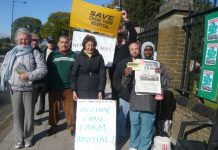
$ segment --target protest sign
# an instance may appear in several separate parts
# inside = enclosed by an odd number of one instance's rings
[[[86,32],[74,31],[72,41],[72,51],[79,52],[83,49],[82,44],[84,38],[87,34],[92,35],[96,38],[97,44],[97,49],[102,56],[103,56],[105,64],[107,67],[111,67],[112,65],[115,49],[116,42],[116,38],[114,38],[102,35],[93,34]]]
[[[218,60],[217,62],[218,57],[217,53],[218,49],[218,12],[213,12],[215,13],[211,13],[205,16],[205,20],[204,47],[203,57],[202,62],[200,79],[198,89],[198,96],[205,98],[214,102],[218,101],[217,100],[217,87],[218,81],[216,77],[218,76]]]
[[[70,20],[70,25],[71,27],[80,28],[88,30],[97,32],[102,33],[113,36],[116,36],[118,31],[119,26],[121,17],[121,12],[116,10],[100,6],[95,5],[85,2],[81,0],[73,0],[71,13]]]
[[[99,100],[79,99],[77,102],[77,114],[76,127],[75,146],[75,150],[103,150],[101,149],[108,150],[115,150],[116,132],[116,102],[112,100]]]
[[[140,69],[135,71],[135,78],[136,82],[135,87],[135,92],[138,93],[146,93],[161,94],[161,87],[160,74],[155,72],[156,67],[157,68],[160,68],[160,63],[156,61],[151,60],[147,60],[139,59],[137,60],[136,60],[139,64],[140,65]]]

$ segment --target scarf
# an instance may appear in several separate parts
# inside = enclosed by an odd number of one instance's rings
[[[7,84],[8,86],[8,80],[10,79],[12,71],[13,66],[16,59],[16,58],[27,54],[32,53],[33,50],[31,46],[27,46],[23,47],[19,46],[15,46],[14,48],[7,53],[2,64],[1,69],[1,81],[0,90],[5,91],[3,90],[8,90]]]

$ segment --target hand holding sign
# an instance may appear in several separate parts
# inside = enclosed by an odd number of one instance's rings
[[[122,12],[122,18],[125,20],[123,21],[128,21],[127,14],[127,13],[124,9]]]

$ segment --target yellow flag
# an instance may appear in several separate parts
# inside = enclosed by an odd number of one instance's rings
[[[118,31],[119,26],[121,17],[121,12],[116,10],[95,5],[85,2],[81,0],[72,0],[72,7],[70,19],[70,25],[71,27],[80,28],[88,30],[97,32],[102,33],[113,36],[116,36]]]

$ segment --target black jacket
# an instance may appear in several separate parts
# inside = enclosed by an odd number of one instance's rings
[[[77,92],[78,96],[83,99],[87,98],[94,99],[98,98],[98,92],[104,92],[106,81],[105,67],[103,58],[101,54],[99,54],[98,50],[94,50],[94,54],[89,58],[83,49],[78,56],[77,56],[75,61],[71,73],[71,89]]]
[[[125,23],[126,29],[129,33],[129,37],[126,43],[121,46],[120,47],[116,46],[115,51],[114,58],[112,66],[109,70],[110,79],[112,79],[114,73],[117,66],[119,62],[129,57],[130,57],[129,49],[129,45],[133,42],[136,42],[137,40],[137,33],[133,25],[130,21],[129,21]]]
[[[119,97],[127,101],[128,103],[130,99],[130,95],[132,90],[132,82],[134,78],[134,76],[130,76],[126,77],[124,75],[124,71],[127,66],[128,61],[129,62],[132,62],[132,58],[130,57],[127,58],[123,60],[117,65],[113,78],[113,85],[115,89],[118,93]]]

